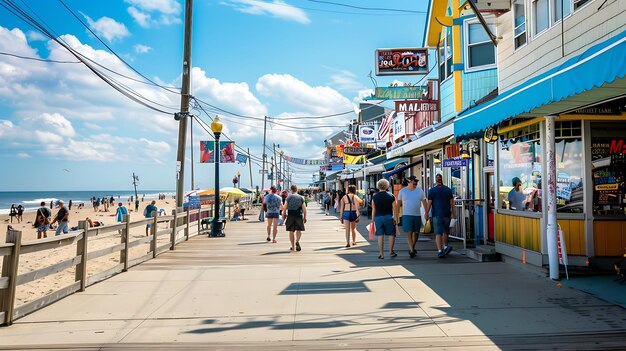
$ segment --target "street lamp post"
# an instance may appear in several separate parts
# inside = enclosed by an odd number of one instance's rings
[[[218,115],[214,119],[210,126],[215,138],[214,158],[215,162],[215,182],[214,219],[212,225],[213,227],[210,236],[214,237],[223,236],[221,225],[219,221],[220,210],[219,206],[220,206],[219,198],[220,194],[219,187],[219,168],[221,152],[219,145],[219,138],[220,138],[223,125],[220,120]]]

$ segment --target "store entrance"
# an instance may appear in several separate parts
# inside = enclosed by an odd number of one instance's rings
[[[498,199],[496,195],[496,189],[495,176],[493,172],[488,172],[490,173],[486,173],[487,185],[486,183],[487,197],[486,201],[487,217],[487,244],[494,244],[495,233],[494,220],[496,206]]]

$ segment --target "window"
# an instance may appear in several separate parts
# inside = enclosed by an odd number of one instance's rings
[[[480,23],[470,23],[466,22],[465,28],[467,48],[466,68],[476,68],[495,65],[496,53],[495,48],[487,33]],[[496,28],[492,25],[488,25],[493,34]]]
[[[439,76],[441,81],[445,80],[448,77],[452,74],[452,63],[451,40],[451,31],[448,27],[446,30],[446,36],[440,41],[438,50],[439,54]]]
[[[548,0],[532,0],[533,24],[533,34],[536,35],[544,31],[550,27],[550,17],[549,4]]]
[[[515,0],[513,3],[514,29],[514,34],[515,48],[518,48],[526,44],[527,39],[526,36],[526,22],[525,7],[524,0]]]
[[[591,1],[589,0],[574,0],[573,3],[574,10],[577,10],[582,7],[587,3]],[[569,0],[564,0],[567,1]]]
[[[551,0],[551,5],[553,8],[553,12],[554,22],[560,21],[562,18],[567,16],[572,13],[572,4],[571,0]]]

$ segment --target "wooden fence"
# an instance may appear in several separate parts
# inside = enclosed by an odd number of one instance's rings
[[[120,224],[89,228],[87,221],[79,221],[78,230],[62,235],[22,243],[22,231],[11,230],[7,231],[6,244],[0,244],[0,257],[3,257],[0,281],[0,325],[11,325],[13,321],[48,305],[78,291],[84,291],[89,286],[125,271],[129,268],[153,258],[165,251],[174,250],[176,245],[204,232],[201,228],[201,219],[209,216],[209,209],[183,211],[179,209],[174,215],[160,216],[154,211],[154,217],[131,222],[128,215],[124,216],[124,221]],[[73,283],[15,308],[15,299],[17,286],[38,280],[63,271],[75,267],[75,278]],[[21,274],[18,274],[21,255],[55,249],[70,245],[77,247],[75,256],[57,263]],[[88,261],[119,252],[119,263],[113,267],[87,277]],[[113,246],[92,251],[89,251],[89,239],[97,235],[120,232],[121,242]],[[150,223],[150,235],[132,241],[128,240],[131,228],[144,227]],[[147,254],[130,260],[130,249],[146,243],[150,243],[150,250]],[[159,245],[157,239],[169,236],[165,244]],[[158,230],[158,223],[162,228],[165,222],[167,229]]]

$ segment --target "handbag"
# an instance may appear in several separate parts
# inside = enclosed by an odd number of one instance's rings
[[[375,239],[375,225],[373,220],[370,224],[368,224],[366,228],[367,228],[369,235],[369,240],[371,241]]]
[[[432,233],[432,228],[431,219],[429,218],[424,226],[424,234],[427,234]]]

